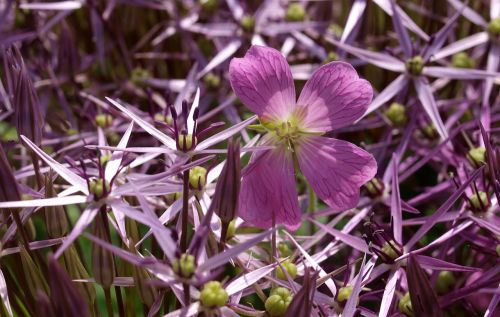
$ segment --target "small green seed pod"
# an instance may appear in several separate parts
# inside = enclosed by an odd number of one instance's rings
[[[211,281],[206,283],[203,287],[202,291],[200,293],[200,301],[202,305],[207,308],[220,307],[225,306],[229,296],[226,290],[222,286],[220,282],[216,281]]]
[[[265,303],[265,308],[268,314],[272,317],[278,316],[282,316],[286,311],[293,298],[293,297],[288,289],[281,287],[279,287],[272,290],[270,295]]]
[[[281,263],[281,265],[291,278],[292,280],[296,278],[297,273],[297,269],[296,265],[292,263],[289,259],[287,259]],[[287,280],[287,277],[283,270],[280,266],[277,266],[276,270],[277,274],[277,278],[283,280]]]

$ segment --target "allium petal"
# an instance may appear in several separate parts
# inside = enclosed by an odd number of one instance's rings
[[[344,141],[330,138],[320,137],[307,137],[300,145],[297,150],[297,156],[301,170],[316,193],[323,200],[332,208],[340,210],[344,210],[352,208],[356,206],[359,200],[359,188],[375,176],[377,169],[377,165],[375,160],[371,154],[351,143]],[[317,168],[321,165],[321,169]]]
[[[286,60],[280,52],[271,48],[260,46],[252,46],[248,51],[244,58],[235,58],[231,60],[229,71],[229,76],[232,87],[236,94],[247,107],[261,117],[268,119],[282,119],[287,117],[295,105],[295,90],[292,76],[290,68]]]
[[[327,131],[340,128],[350,124],[363,115],[371,101],[373,96],[373,92],[371,86],[368,81],[359,78],[357,72],[350,64],[342,62],[331,62],[319,68],[306,83],[301,93],[297,103],[298,107],[306,107],[307,111],[304,124],[308,130],[315,131]]]
[[[273,223],[273,213],[274,215],[276,224],[284,224],[289,230],[296,230],[300,225],[301,216],[298,203],[293,162],[290,152],[280,149],[263,152],[258,152],[253,155],[250,164],[242,171],[242,181],[240,193],[239,210],[239,216],[247,222],[258,227],[265,228],[271,227]]]

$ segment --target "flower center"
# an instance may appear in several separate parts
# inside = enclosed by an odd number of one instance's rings
[[[292,117],[287,120],[279,122],[266,122],[262,125],[269,131],[273,138],[276,144],[282,144],[288,146],[286,147],[293,151],[294,145],[304,132],[300,128],[296,119]]]

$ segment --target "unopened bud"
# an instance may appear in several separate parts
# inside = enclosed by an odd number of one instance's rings
[[[158,293],[155,286],[150,283],[151,275],[147,271],[142,268],[137,266],[133,266],[134,270],[133,278],[142,302],[144,304],[148,307],[151,307],[155,301],[158,295]]]
[[[412,75],[417,76],[421,74],[424,67],[424,61],[422,57],[418,55],[407,60],[405,64],[407,72],[411,74]]]
[[[219,88],[221,81],[220,77],[212,73],[208,73],[204,78],[204,82],[206,87],[211,90],[215,90],[218,88]]]
[[[456,280],[452,272],[448,271],[441,271],[438,276],[438,278],[436,284],[436,290],[438,294],[443,294],[447,293],[452,289],[456,282]]]
[[[289,246],[286,242],[279,242],[278,245],[278,249],[281,256],[282,257],[287,257],[291,255],[292,253],[292,251]]]
[[[393,126],[397,127],[401,127],[404,126],[407,121],[406,110],[404,106],[402,104],[394,102],[389,107],[384,113],[387,118],[389,119]]]
[[[279,287],[272,290],[270,295],[265,303],[265,308],[267,312],[271,317],[278,316],[282,316],[286,311],[293,298],[293,297],[288,289],[281,287]]]
[[[229,296],[226,290],[222,286],[220,282],[216,281],[211,281],[204,284],[202,291],[200,293],[200,301],[203,306],[208,308],[221,307],[225,306]]]
[[[197,190],[201,190],[205,187],[206,183],[207,171],[204,167],[198,166],[194,166],[189,172],[189,184],[191,188]]]
[[[400,300],[398,306],[399,311],[404,314],[408,316],[413,316],[413,312],[412,305],[409,292],[408,294],[407,292]]]
[[[460,52],[452,56],[452,64],[454,67],[461,68],[475,68],[475,61],[465,52]]]
[[[488,26],[488,30],[489,34],[493,37],[496,37],[500,36],[500,17],[497,17],[490,22]]]
[[[473,213],[482,213],[487,211],[491,205],[491,202],[487,193],[482,191],[477,191],[479,192],[476,192],[472,195],[468,197],[469,207]]]
[[[342,287],[338,290],[337,296],[337,300],[340,302],[347,301],[351,295],[353,291],[353,286],[349,285]]]
[[[47,232],[48,236],[52,238],[58,238],[64,236],[68,231],[68,222],[65,210],[63,206],[49,206],[44,208],[44,215]],[[45,198],[56,197],[54,190],[52,180],[52,176],[48,175],[45,180]]]
[[[115,266],[113,254],[99,245],[94,243],[92,246],[92,258],[93,264],[92,269],[95,281],[105,288],[109,288],[113,283],[115,275]],[[94,229],[93,233],[95,237],[107,242],[110,242],[109,229],[103,218],[108,216],[106,215],[98,215],[94,223]],[[99,212],[106,212],[104,209]]]
[[[213,12],[217,9],[219,2],[218,0],[199,0],[200,4],[204,12],[211,13]]]
[[[74,280],[79,279],[81,280],[90,278],[90,276],[82,263],[76,250],[73,244],[63,253],[63,257],[66,270],[70,278]],[[96,297],[96,293],[94,285],[90,283],[75,283],[75,287],[77,288],[79,292],[83,294],[89,306],[93,306]]]
[[[324,59],[323,64],[325,64],[329,63],[333,61],[338,61],[339,59],[339,57],[337,53],[333,51],[330,51],[327,56],[325,60]]]
[[[95,116],[95,122],[97,126],[104,129],[105,128],[107,128],[111,126],[113,122],[113,117],[109,114],[99,114]]]
[[[131,78],[131,82],[135,85],[140,85],[142,84],[144,79],[150,77],[149,71],[145,69],[140,67],[139,67],[132,69]]]
[[[306,15],[305,9],[304,8],[301,3],[293,3],[288,6],[285,16],[285,20],[292,22],[299,22],[304,20]]]
[[[111,159],[111,155],[103,155],[99,157],[99,162],[101,166],[105,166]]]
[[[174,260],[172,264],[172,268],[175,273],[181,277],[185,278],[189,278],[192,276],[196,269],[195,258],[193,255],[188,254],[184,253],[186,254],[182,254],[180,258]]]
[[[471,164],[472,166],[477,168],[486,163],[486,149],[483,147],[478,147],[470,150],[467,154],[467,158]]]
[[[287,259],[281,263],[281,266],[277,266],[276,270],[277,274],[277,278],[283,280],[287,280],[287,275],[283,272],[283,268],[285,270],[292,280],[296,278],[297,273],[297,269],[296,265],[292,263],[289,259]]]
[[[40,268],[35,263],[30,255],[24,247],[25,246],[20,246],[20,255],[22,267],[27,281],[30,281],[26,286],[34,298],[39,291],[48,292],[48,286],[44,276],[40,270]]]
[[[173,193],[170,193],[165,196],[166,202],[169,205],[173,204],[175,201],[181,198],[182,198],[182,192],[177,192]]]
[[[241,20],[241,26],[245,32],[251,32],[254,30],[255,24],[255,19],[253,16],[249,15],[245,15]]]
[[[95,196],[96,200],[97,200],[101,198],[106,194],[108,194],[110,190],[110,186],[109,183],[100,178],[98,178],[91,181],[89,187],[89,192]]]
[[[422,132],[424,136],[431,140],[436,138],[438,135],[437,131],[434,125],[435,124],[430,123],[421,129]]]

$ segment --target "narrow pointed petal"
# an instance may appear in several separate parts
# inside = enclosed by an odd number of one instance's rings
[[[404,53],[404,58],[409,58],[413,56],[413,50],[411,40],[409,35],[406,29],[403,25],[402,19],[401,19],[399,11],[396,6],[395,1],[390,1],[392,12],[393,12],[392,16],[392,20],[394,28],[398,37],[399,42]]]
[[[424,52],[422,57],[427,62],[431,56],[441,48],[444,44],[449,34],[459,17],[460,17],[462,8],[461,8],[449,19],[448,19],[446,23],[432,38],[430,43],[425,47]]]
[[[242,172],[242,180],[240,192],[239,207],[239,216],[248,223],[261,228],[269,228],[273,225],[273,216],[276,224],[284,224],[289,230],[296,230],[301,224],[301,215],[297,198],[293,160],[289,151],[277,148],[278,149],[254,153],[250,163]]]
[[[171,149],[176,150],[176,144],[174,140],[168,136],[157,129],[149,123],[144,120],[134,113],[120,104],[114,100],[106,96],[106,98],[109,102],[121,111],[126,114],[136,123],[147,132],[161,142],[166,146]]]
[[[14,208],[37,207],[60,206],[67,205],[78,204],[87,202],[88,197],[81,195],[76,195],[72,196],[58,197],[39,199],[30,200],[12,201],[0,202],[0,209],[5,208]]]
[[[124,153],[123,151],[119,151],[119,149],[126,149],[127,145],[130,138],[134,123],[131,122],[123,136],[112,155],[110,161],[106,164],[105,173],[105,179],[109,181],[115,176],[118,171],[121,164]]]
[[[205,67],[204,69],[199,72],[198,77],[199,78],[203,77],[205,75],[221,64],[229,58],[238,50],[242,43],[241,40],[237,39],[229,43],[213,57],[210,61]]]
[[[436,258],[420,255],[415,255],[419,262],[422,267],[428,269],[434,270],[438,270],[442,271],[442,270],[462,272],[474,272],[482,269],[472,267],[464,266],[444,261]]]
[[[496,43],[492,43],[488,56],[487,62],[487,66],[486,70],[489,72],[493,72],[497,74],[497,77],[499,77],[498,72],[500,64],[500,44]],[[489,102],[490,96],[492,91],[494,78],[489,76],[485,81],[484,88],[484,92],[482,98],[483,102],[483,106],[489,106]]]
[[[391,307],[393,300],[397,282],[399,279],[401,275],[399,269],[394,270],[396,271],[391,272],[391,274],[388,279],[388,281],[384,290],[379,312],[378,316],[380,317],[384,317],[388,316],[389,311]]]
[[[274,49],[266,47],[254,45],[249,49],[244,58],[233,58],[230,64],[229,75],[231,85],[236,94],[247,107],[262,118],[269,119],[281,119],[286,118],[295,107],[295,90],[292,76],[290,68],[286,60],[280,52]]]
[[[255,283],[262,278],[267,275],[275,269],[278,264],[275,262],[268,265],[249,272],[240,276],[234,280],[229,283],[225,288],[230,296],[235,294],[241,291]]]
[[[61,164],[56,161],[51,157],[44,152],[39,148],[32,142],[27,138],[25,136],[21,136],[21,138],[25,143],[27,145],[48,165],[58,174],[64,179],[74,186],[78,188],[82,192],[88,195],[89,194],[87,184],[85,180]]]
[[[57,10],[55,11],[64,10],[74,10],[78,9],[82,7],[82,2],[80,1],[61,1],[57,2],[49,2],[43,3],[39,2],[27,3],[20,4],[20,8],[24,10]]]
[[[13,316],[12,307],[11,307],[8,295],[7,285],[2,271],[0,269],[0,295],[3,304],[7,310],[9,316]]]
[[[402,224],[402,220],[401,201],[399,188],[398,169],[398,161],[395,154],[393,154],[392,161],[393,174],[391,188],[392,188],[391,197],[391,214],[393,230],[394,238],[396,242],[402,245],[403,243],[402,228],[403,230]]]
[[[491,0],[490,3],[490,20],[500,17],[500,0]]]
[[[365,11],[367,5],[367,1],[365,0],[355,0],[351,8],[341,37],[340,42],[344,43],[349,38],[355,27],[359,22],[360,24],[361,18],[362,16]]]
[[[69,235],[67,235],[63,242],[54,255],[56,259],[60,257],[65,250],[76,240],[91,223],[96,216],[100,209],[100,206],[96,205],[91,205],[85,209],[74,226],[73,229]]]
[[[226,0],[226,2],[232,14],[235,21],[241,21],[239,20],[243,17],[244,13],[243,7],[241,5],[239,0]]]
[[[470,36],[466,37],[454,42],[449,45],[442,48],[438,51],[431,55],[431,61],[435,61],[455,54],[469,49],[488,42],[489,40],[489,36],[487,32],[483,31]]]
[[[337,239],[350,246],[364,253],[371,254],[368,246],[364,240],[356,236],[348,234],[330,227],[329,227],[322,223],[313,219],[311,219],[317,226]]]
[[[433,77],[454,79],[465,80],[484,79],[489,80],[493,85],[493,80],[496,76],[500,76],[500,74],[495,72],[495,70],[489,71],[490,70],[469,69],[448,67],[432,66],[424,67],[422,74]],[[492,58],[497,58],[498,61],[500,59],[496,56]],[[483,100],[487,100],[485,97]]]
[[[436,102],[429,84],[425,78],[420,77],[414,79],[415,88],[420,101],[424,109],[434,125],[439,134],[443,140],[448,137],[448,133],[440,116]]]
[[[373,92],[370,83],[364,79],[360,79],[356,71],[350,64],[342,62],[331,62],[319,68],[306,83],[297,102],[298,106],[306,112],[303,124],[308,131],[323,132],[341,128],[350,124],[359,118],[366,110],[373,96]]]
[[[487,21],[479,14],[474,10],[462,2],[458,0],[448,0],[449,3],[457,10],[459,10],[463,8],[462,15],[470,21],[475,24],[486,28],[488,25]]]
[[[377,95],[371,103],[363,116],[363,117],[371,113],[376,110],[392,98],[399,92],[403,90],[408,83],[408,78],[405,74],[401,74],[392,82],[381,92]]]
[[[199,143],[196,147],[196,151],[201,151],[218,143],[223,141],[227,141],[229,138],[242,130],[256,120],[258,116],[253,116],[231,127],[210,137]]]
[[[377,169],[377,165],[375,160],[371,154],[351,143],[345,141],[322,137],[314,137],[306,137],[301,143],[297,150],[297,156],[301,170],[319,198],[326,202],[331,208],[339,210],[347,210],[355,207],[359,200],[359,195],[360,187],[375,176]],[[322,166],[321,170],[318,170],[318,166]]]

